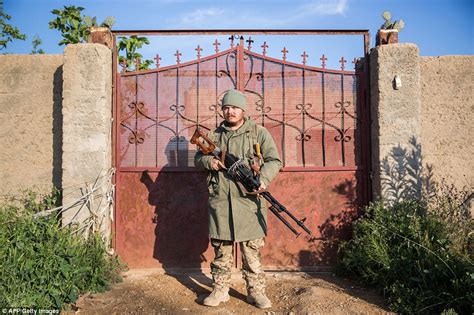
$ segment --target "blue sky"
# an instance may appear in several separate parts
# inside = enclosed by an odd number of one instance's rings
[[[4,10],[12,16],[11,24],[15,25],[29,37],[26,41],[16,41],[8,46],[7,53],[29,54],[32,48],[31,40],[36,33],[43,41],[42,47],[47,53],[58,54],[63,52],[64,46],[56,45],[61,39],[59,32],[48,28],[48,22],[54,18],[50,11],[68,4],[85,7],[84,15],[97,16],[99,22],[109,15],[114,16],[117,21],[113,28],[125,30],[154,29],[243,29],[247,28],[264,29],[368,29],[371,34],[371,47],[374,47],[376,31],[382,23],[381,13],[385,10],[389,10],[395,19],[404,19],[406,27],[399,34],[400,42],[415,43],[420,49],[420,54],[426,56],[474,54],[474,30],[471,19],[474,14],[474,0],[362,0],[266,1],[236,1],[146,0],[142,1],[118,0],[113,1],[105,0],[4,0]],[[290,52],[288,56],[290,61],[301,62],[301,55],[304,50],[309,54],[308,64],[320,65],[319,57],[324,53],[331,58],[328,63],[333,69],[338,66],[337,60],[342,56],[349,60],[362,54],[362,37],[288,37],[276,36],[272,37],[256,36],[254,50],[261,51],[260,46],[265,39],[270,46],[267,55],[281,59],[281,50],[285,45]],[[144,56],[151,59],[156,53],[161,53],[163,65],[173,63],[175,59],[173,54],[178,48],[183,52],[182,62],[196,58],[194,49],[199,43],[204,49],[202,56],[214,53],[212,43],[217,36],[206,36],[202,37],[188,36],[180,37],[152,38],[152,44],[142,51]],[[222,48],[228,47],[228,40],[221,35]]]

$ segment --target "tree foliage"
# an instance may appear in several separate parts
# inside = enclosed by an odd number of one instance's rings
[[[8,23],[11,18],[11,16],[6,13],[3,8],[3,1],[0,1],[0,51],[1,51],[7,48],[7,44],[12,41],[16,39],[21,40],[26,40],[26,35],[21,33],[18,28]]]
[[[150,43],[147,37],[140,37],[133,35],[129,37],[120,37],[120,41],[118,45],[119,52],[124,51],[126,56],[119,56],[119,61],[121,64],[126,63],[126,71],[130,71],[138,59],[140,60],[139,70],[144,70],[148,69],[153,62],[152,60],[142,60],[143,56],[137,52],[137,50]]]
[[[42,41],[40,37],[36,34],[33,38],[32,43],[33,48],[31,52],[31,54],[44,54],[45,52],[43,49],[39,48],[38,48],[42,43]]]

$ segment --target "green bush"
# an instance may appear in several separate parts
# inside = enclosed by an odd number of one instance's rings
[[[59,195],[47,196],[37,203],[37,195],[29,193],[20,206],[18,203],[4,202],[0,207],[0,308],[12,307],[52,309],[61,309],[76,301],[80,293],[88,292],[98,292],[106,290],[109,284],[120,280],[119,272],[123,265],[115,257],[111,257],[106,254],[104,243],[99,235],[93,234],[87,239],[73,234],[70,229],[61,227],[60,220],[55,214],[48,217],[34,217],[35,213],[55,206]]]
[[[387,298],[391,310],[402,313],[440,313],[444,310],[471,314],[474,296],[473,285],[474,276],[472,244],[473,221],[467,208],[462,206],[457,194],[444,194],[429,203],[415,201],[403,201],[390,206],[381,202],[376,202],[367,207],[364,215],[355,223],[353,239],[342,244],[340,248],[341,258],[338,268],[340,273],[354,275],[361,278],[368,284],[379,288]]]

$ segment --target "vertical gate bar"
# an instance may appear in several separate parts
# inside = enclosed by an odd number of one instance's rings
[[[134,128],[135,135],[135,139],[134,143],[135,147],[135,167],[137,167],[138,152],[138,73],[139,67],[136,63],[135,76],[135,109],[134,107],[135,113],[135,130]]]
[[[219,127],[218,126],[218,122],[217,120],[218,114],[217,115],[218,108],[218,58],[220,57],[216,57],[215,60],[215,128]]]
[[[238,67],[237,65],[237,89],[243,93],[245,88],[244,85],[244,39],[241,35],[237,52]]]
[[[364,55],[367,56],[368,56],[369,52],[370,40],[369,32],[367,30],[366,34],[365,32],[363,36],[364,44]]]
[[[301,142],[302,156],[302,163],[304,168],[305,166],[305,138],[306,134],[305,125],[305,117],[306,113],[305,104],[306,106],[305,99],[305,68],[303,68],[302,71],[302,136]]]
[[[199,94],[200,86],[200,58],[198,58],[197,67],[197,72],[196,77],[197,75],[196,81],[197,79],[197,84],[196,99],[197,97],[196,106],[196,122],[197,126],[195,127],[199,127],[199,110],[200,104],[199,100],[200,92]]]
[[[117,119],[117,104],[118,100],[117,96],[117,92],[119,89],[117,85],[118,81],[117,68],[117,64],[118,54],[116,42],[116,38],[115,34],[112,38],[112,80],[112,136],[112,164],[115,168],[115,172],[112,179],[117,188],[117,177],[119,166],[118,166],[117,137],[117,121],[120,119]],[[111,223],[111,234],[110,236],[111,244],[110,244],[113,249],[116,249],[116,239],[115,237],[117,228],[116,225],[116,220],[117,196],[117,192],[115,189],[115,194],[113,194],[113,199],[114,205],[111,210],[114,218]]]
[[[244,37],[240,36],[238,49],[237,50],[237,62],[238,66],[237,67],[237,84],[238,90],[244,93],[245,91],[244,81],[245,75],[244,70],[245,72],[244,65]],[[240,254],[238,248],[239,246],[235,242],[234,249],[234,255],[235,259],[234,264],[236,268],[240,268]]]
[[[325,153],[326,155],[325,148],[325,100],[325,73],[323,70],[322,75],[321,81],[322,87],[322,121],[323,119],[322,126],[322,159],[323,165],[321,166],[326,166],[326,158]]]
[[[282,137],[281,141],[282,149],[282,161],[283,167],[286,166],[285,142],[285,122],[286,124],[285,117],[285,96],[286,98],[285,91],[285,62],[282,62]]]
[[[156,106],[155,111],[155,116],[156,120],[155,125],[155,164],[157,168],[158,166],[158,131],[159,111],[159,71],[156,72],[155,101]]]
[[[178,115],[179,107],[179,65],[178,63],[176,70],[176,109],[175,107],[176,113],[175,112],[176,118],[176,122],[175,127],[176,127],[175,131],[176,147],[176,152],[174,162],[176,166],[178,166],[179,156],[178,157],[179,151],[179,138],[178,134],[179,126],[179,119]]]
[[[261,74],[262,82],[262,123],[261,121],[263,127],[265,123],[264,119],[265,117],[265,78],[265,58],[262,58],[262,66],[261,70],[262,76]]]
[[[341,147],[342,161],[342,165],[345,166],[345,155],[344,140],[345,136],[344,129],[344,121],[345,107],[344,86],[344,74],[342,70],[341,75]]]
[[[117,167],[116,158],[115,146],[116,142],[116,123],[115,119],[116,115],[116,99],[115,94],[117,89],[116,84],[117,84],[116,71],[116,67],[117,49],[114,41],[116,37],[112,37],[112,74],[112,134],[110,135],[112,138],[111,150],[112,156],[112,160],[111,162],[113,167]]]

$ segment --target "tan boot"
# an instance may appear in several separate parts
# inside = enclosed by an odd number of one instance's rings
[[[215,286],[213,290],[208,297],[204,298],[203,305],[210,306],[215,307],[213,306],[218,306],[221,302],[225,302],[229,301],[230,297],[228,293],[229,289],[228,287]]]
[[[257,291],[251,290],[247,297],[247,301],[251,304],[253,304],[257,307],[262,309],[269,308],[272,306],[270,299],[266,296],[264,291]]]

